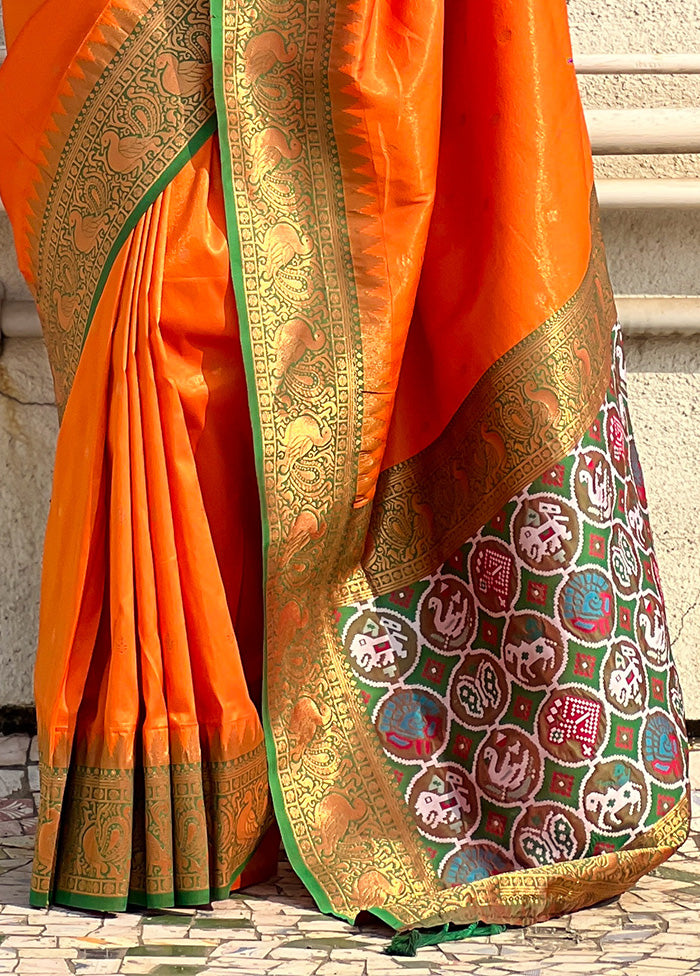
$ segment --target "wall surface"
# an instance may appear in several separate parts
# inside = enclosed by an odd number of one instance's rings
[[[686,692],[688,715],[700,720],[700,672],[697,649],[700,644],[700,519],[696,516],[700,494],[700,336],[683,340],[654,338],[627,341],[630,398],[640,455],[644,466],[660,565],[665,586],[673,645]],[[38,340],[5,340],[0,357],[0,705],[31,701],[31,669],[37,629],[40,555],[50,488],[50,475],[57,424],[45,353]],[[618,294],[700,294],[700,212],[642,211],[603,214],[603,227],[613,283]],[[679,4],[666,0],[569,0],[574,53],[652,53],[700,51],[700,0]],[[580,78],[584,104],[594,108],[655,107],[697,107],[700,103],[700,77],[624,77],[588,76]],[[700,159],[691,156],[626,156],[596,159],[598,177],[700,177]],[[6,216],[0,213],[0,278],[7,298],[21,299],[29,296],[16,268]]]

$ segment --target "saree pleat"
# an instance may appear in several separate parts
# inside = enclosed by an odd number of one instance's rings
[[[87,535],[90,549],[105,560],[101,571],[85,572],[82,605],[93,607],[93,641],[75,643],[65,669],[72,679],[87,669],[84,687],[76,691],[75,728],[65,727],[64,752],[73,741],[65,798],[42,812],[42,831],[60,821],[58,871],[44,879],[65,904],[124,906],[128,900],[149,905],[202,902],[228,893],[267,829],[267,795],[260,720],[247,692],[232,616],[237,612],[246,571],[240,563],[257,522],[251,512],[248,532],[239,532],[239,552],[221,553],[221,566],[234,563],[238,592],[225,590],[205,506],[195,456],[199,420],[191,401],[200,395],[201,379],[192,390],[177,388],[160,324],[167,247],[171,252],[168,269],[174,281],[172,251],[183,234],[177,207],[193,193],[206,214],[218,208],[216,173],[210,144],[146,212],[130,237],[114,276],[116,307],[111,311],[112,292],[108,284],[81,367],[107,355],[110,368],[92,382],[92,396],[105,404],[103,452],[92,477],[101,487],[106,518],[62,525],[58,543],[62,550],[76,548],[70,537]],[[62,424],[57,464],[75,451],[78,423],[84,449],[73,464],[100,452],[99,432],[91,446],[82,419],[70,406]],[[228,304],[210,312],[209,330],[221,336],[236,325],[229,294]],[[61,523],[63,485],[57,477],[50,524]],[[52,536],[47,541],[46,563],[51,576]],[[219,248],[214,261],[227,263],[227,250]],[[247,609],[255,629],[256,605],[252,599]],[[249,437],[239,438],[242,454],[250,450]],[[266,853],[265,871],[275,859],[274,847]],[[170,203],[177,202],[170,233]],[[37,873],[50,869],[38,859]],[[251,467],[244,455],[240,472]],[[246,584],[249,601],[256,587]]]
[[[25,117],[15,105],[0,110],[0,163],[13,171],[4,185],[22,267],[35,290],[63,413],[45,552],[36,689],[43,781],[31,900],[102,909],[204,903],[274,871],[278,842],[268,791],[290,861],[323,910],[350,920],[367,909],[397,929],[477,922],[527,924],[612,897],[669,856],[687,831],[687,769],[680,688],[671,657],[642,476],[630,425],[621,340],[599,232],[591,159],[572,63],[564,0],[440,0],[424,4],[274,0],[106,0],[91,5],[50,49],[56,65],[37,74]],[[10,1],[12,46],[0,82],[15,86],[56,0],[35,4],[23,21]]]

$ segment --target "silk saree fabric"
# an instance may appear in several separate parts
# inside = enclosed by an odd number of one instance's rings
[[[350,920],[367,909],[397,929],[475,922],[525,924],[594,903],[626,889],[683,843],[688,823],[686,744],[678,677],[672,662],[644,485],[629,422],[622,348],[598,229],[590,151],[576,86],[563,0],[432,0],[428,3],[310,0],[40,0],[29,6],[4,2],[10,52],[0,74],[0,178],[20,261],[42,317],[62,418],[45,552],[36,692],[43,780],[31,899],[93,908],[202,903],[274,871],[278,826],[292,864],[322,909]]]

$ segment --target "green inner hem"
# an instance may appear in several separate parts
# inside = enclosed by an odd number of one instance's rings
[[[263,560],[263,593],[267,583],[267,557],[270,542],[269,519],[264,489],[263,450],[256,382],[255,367],[245,293],[239,232],[233,186],[233,174],[229,147],[231,138],[228,126],[223,66],[223,0],[211,0],[211,43],[215,101],[221,145],[221,158],[226,219],[232,278],[240,326],[240,340],[244,363],[260,502]],[[287,817],[279,777],[276,752],[267,702],[267,635],[264,646],[262,725],[264,730],[270,790],[284,848],[292,866],[324,914],[335,914],[325,893],[306,865]],[[352,924],[354,917],[337,916]]]
[[[104,267],[98,281],[88,314],[81,345],[81,351],[85,343],[91,323],[113,264],[120,250],[142,216],[164,190],[183,167],[216,131],[216,114],[212,116],[192,137],[187,144],[166,167],[142,197],[137,205],[127,217],[107,256]]]

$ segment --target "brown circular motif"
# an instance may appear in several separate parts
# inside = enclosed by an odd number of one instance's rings
[[[409,792],[408,803],[414,814],[418,828],[422,833],[440,841],[463,839],[478,819],[479,809],[474,786],[465,772],[457,765],[450,764],[430,767],[417,777]]]
[[[428,759],[443,748],[447,734],[448,720],[446,707],[437,697],[424,688],[399,688],[383,700],[377,711],[375,725],[379,737],[386,751],[398,759],[408,762]]]
[[[641,733],[642,757],[646,771],[651,777],[667,786],[679,783],[685,775],[684,747],[679,730],[668,714],[661,709],[655,709],[647,716]]]
[[[634,484],[630,481],[627,485],[625,495],[625,510],[627,523],[637,543],[642,549],[647,550],[651,547],[651,532],[648,518],[641,504]]]
[[[485,795],[499,803],[519,803],[535,792],[538,787],[541,773],[541,759],[536,746],[529,737],[519,730],[508,727],[492,731],[483,743],[478,754],[476,764],[476,779],[479,787]]]
[[[560,670],[564,659],[564,637],[552,621],[540,615],[528,613],[514,615],[508,624],[503,645],[504,662],[507,669],[519,684],[528,687],[537,687],[549,683]]]
[[[516,596],[518,581],[514,555],[504,544],[496,540],[490,539],[479,542],[475,547],[470,557],[470,572],[475,596],[484,608],[493,613],[502,613],[511,607]]]
[[[664,607],[657,597],[649,593],[644,593],[638,601],[636,619],[636,632],[639,645],[646,658],[655,668],[666,665],[669,657],[670,643]]]
[[[607,833],[620,833],[635,829],[643,820],[647,804],[647,789],[643,776],[639,770],[630,763],[622,760],[613,760],[600,764],[596,764],[584,787],[583,803],[585,816],[597,830]]]
[[[463,724],[473,727],[482,727],[490,725],[504,710],[508,702],[507,682],[500,663],[492,655],[485,653],[473,653],[467,655],[454,674],[450,692],[452,710]]]
[[[515,827],[514,850],[519,864],[525,867],[540,867],[550,864],[573,861],[581,855],[587,842],[587,829],[582,820],[570,811],[550,803],[542,803],[528,808]]]
[[[570,573],[561,590],[559,598],[559,611],[564,626],[579,640],[585,643],[596,644],[607,641],[614,627],[615,615],[615,602],[612,583],[606,575],[596,567],[589,567]]]
[[[642,710],[647,699],[647,684],[646,669],[640,653],[632,643],[622,640],[614,644],[607,655],[603,670],[603,684],[607,699],[615,710],[626,715],[636,715]]]
[[[574,476],[575,495],[579,508],[596,524],[607,524],[612,516],[615,502],[615,484],[611,466],[606,456],[597,450],[588,450],[581,454],[575,469]]]
[[[473,598],[466,584],[456,576],[443,575],[436,579],[422,598],[419,615],[421,634],[434,647],[444,653],[452,653],[464,649],[472,638],[476,624],[476,612]]]
[[[543,495],[526,498],[521,504],[515,518],[513,535],[518,553],[525,563],[537,572],[550,572],[559,571],[569,566],[577,550],[579,536],[578,517],[575,511],[559,498]]]
[[[380,611],[367,611],[352,620],[346,632],[344,644],[353,670],[360,678],[371,683],[391,684],[410,671],[415,662],[418,646],[418,639],[408,620],[400,614],[386,610]]]
[[[591,760],[597,753],[604,739],[606,728],[605,710],[603,704],[592,692],[575,687],[555,691],[547,700],[538,717],[539,739],[545,749],[560,762],[577,763]]]
[[[641,573],[639,560],[637,554],[637,545],[630,534],[621,524],[616,522],[613,527],[610,549],[610,556],[612,575],[616,587],[623,596],[628,597],[637,592],[639,586]]]
[[[610,405],[608,409],[606,424],[608,451],[610,457],[619,475],[624,478],[626,474],[628,461],[627,452],[627,435],[619,412],[615,406]]]

